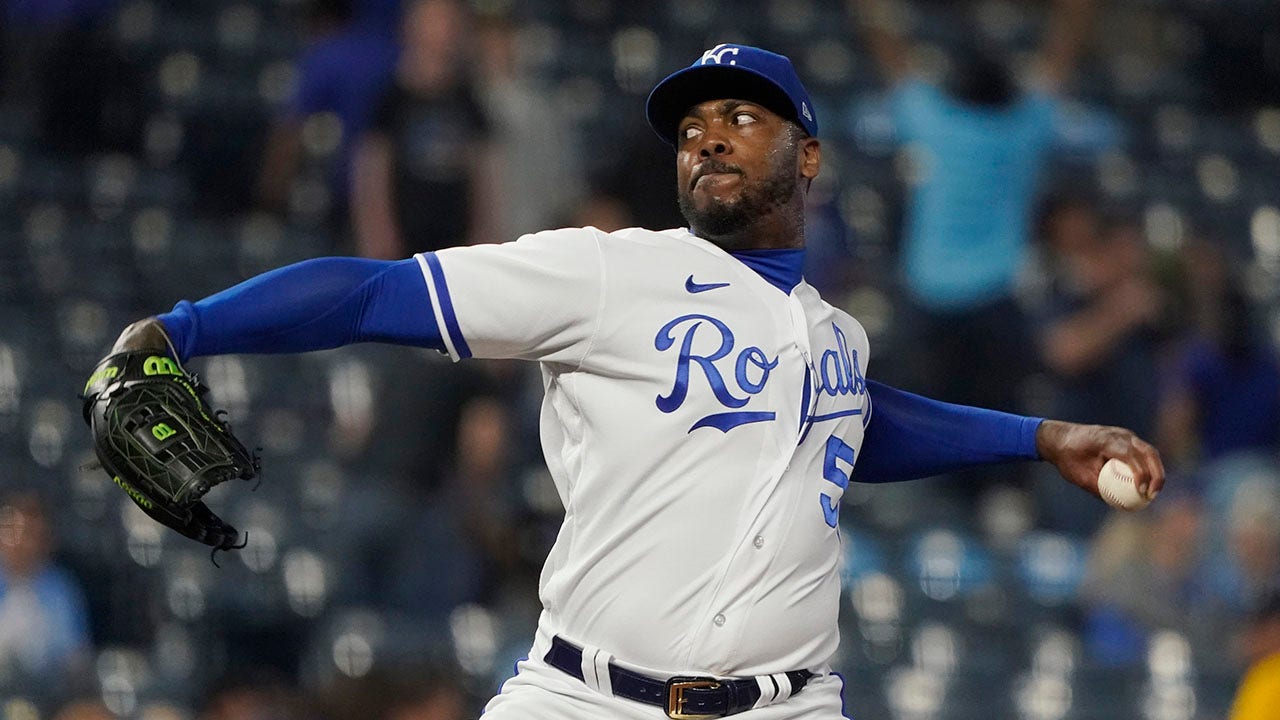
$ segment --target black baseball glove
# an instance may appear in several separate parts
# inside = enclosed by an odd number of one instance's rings
[[[142,510],[159,522],[217,550],[243,548],[237,530],[217,517],[200,499],[213,487],[232,478],[253,479],[259,470],[259,461],[231,432],[221,413],[212,411],[203,398],[208,389],[167,353],[152,351],[130,351],[110,355],[97,365],[84,390],[83,416],[92,430],[96,455],[104,469]]]

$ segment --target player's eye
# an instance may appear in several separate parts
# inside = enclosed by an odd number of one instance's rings
[[[680,134],[682,138],[686,140],[694,138],[701,134],[702,130],[700,128],[691,125],[683,129]]]
[[[746,112],[738,112],[733,115],[733,123],[739,125],[748,124],[756,121],[756,117],[750,113]]]

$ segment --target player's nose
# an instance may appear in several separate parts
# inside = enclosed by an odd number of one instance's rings
[[[700,149],[699,153],[702,157],[706,158],[714,156],[727,154],[730,148],[726,142],[720,141],[704,143]]]
[[[704,158],[731,153],[732,146],[727,138],[711,129],[708,129],[701,137],[699,149],[699,155]]]

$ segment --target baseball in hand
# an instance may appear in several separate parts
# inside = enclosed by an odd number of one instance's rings
[[[1109,459],[1102,468],[1098,482],[1099,494],[1110,506],[1128,511],[1140,510],[1150,504],[1150,499],[1139,493],[1134,473],[1130,466],[1118,459]]]

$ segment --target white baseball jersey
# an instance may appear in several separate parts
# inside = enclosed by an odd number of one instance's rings
[[[857,320],[827,304],[803,281],[787,294],[723,250],[683,229],[657,232],[633,228],[612,233],[586,228],[542,232],[505,245],[460,247],[418,256],[447,349],[453,357],[521,358],[540,361],[545,389],[540,432],[545,457],[567,514],[542,574],[539,638],[557,634],[579,645],[604,649],[621,664],[659,676],[685,673],[743,677],[825,666],[837,647],[840,586],[837,511],[872,411],[864,378],[869,340]]]

